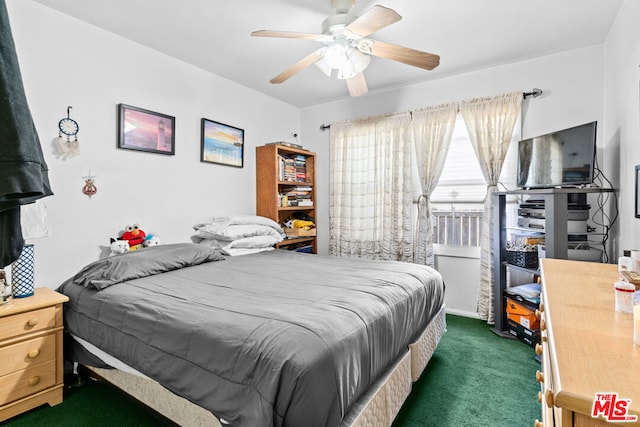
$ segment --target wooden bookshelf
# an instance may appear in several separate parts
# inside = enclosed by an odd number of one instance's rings
[[[278,144],[270,144],[256,147],[256,214],[272,219],[281,225],[297,211],[316,219],[315,163],[315,153],[306,150]],[[284,201],[279,195],[294,187],[306,188],[300,193],[309,193],[312,206],[282,206],[290,200]],[[292,249],[298,246],[311,245],[313,254],[317,253],[316,236],[300,236],[287,239],[275,246],[282,249]],[[296,156],[304,160],[304,174],[299,161],[298,167],[294,175],[284,173],[284,167],[285,159],[293,159],[295,164]],[[287,170],[291,169],[289,164]]]

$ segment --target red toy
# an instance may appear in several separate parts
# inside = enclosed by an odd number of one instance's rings
[[[132,225],[128,225],[125,227],[125,231],[119,239],[128,241],[131,250],[135,250],[141,248],[147,234],[142,230],[140,228],[138,224],[134,224]]]

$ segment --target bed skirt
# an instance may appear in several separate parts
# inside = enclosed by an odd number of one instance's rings
[[[390,426],[400,410],[402,405],[410,393],[412,384],[416,381],[426,367],[446,329],[446,317],[444,304],[416,341],[409,345],[408,351],[400,357],[399,361],[381,378],[376,381],[365,395],[360,398],[341,423],[341,427]],[[212,426],[219,427],[223,425],[211,412],[169,391],[158,383],[150,379],[116,369],[108,369],[86,366],[92,376],[116,386],[142,403],[181,426]]]

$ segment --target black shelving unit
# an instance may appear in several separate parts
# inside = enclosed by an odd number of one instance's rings
[[[544,189],[518,190],[494,193],[493,229],[494,303],[494,315],[495,323],[493,331],[502,336],[511,336],[507,331],[507,319],[504,292],[507,286],[507,268],[528,272],[534,275],[540,275],[537,270],[527,269],[507,263],[506,251],[507,231],[511,227],[507,222],[507,197],[512,196],[526,196],[540,200],[544,200],[545,214],[545,222],[544,231],[532,229],[528,231],[544,233],[545,239],[545,258],[567,259],[569,238],[567,227],[568,223],[568,208],[569,196],[573,194],[580,194],[614,192],[614,190],[594,187],[586,187],[584,188],[554,188]],[[589,233],[574,233],[578,234],[591,234]]]

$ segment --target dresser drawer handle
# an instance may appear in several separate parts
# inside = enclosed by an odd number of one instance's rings
[[[534,427],[543,427],[544,425],[544,423],[539,421],[539,420],[536,419],[534,425]]]
[[[537,343],[535,346],[535,353],[538,355],[542,355],[543,350],[541,345]]]
[[[536,309],[534,313],[535,318],[539,320],[541,319],[542,315],[542,311],[538,309]]]
[[[541,391],[539,391],[538,394],[538,402],[541,403],[542,403],[542,401],[543,395]]]
[[[35,317],[27,321],[27,325],[30,327],[32,327],[36,326],[39,322],[39,318]]]
[[[38,349],[32,349],[27,353],[27,357],[30,359],[34,359],[35,358],[40,354],[40,350]]]
[[[539,370],[537,370],[536,373],[536,380],[538,383],[542,383],[544,380],[544,373]]]
[[[547,390],[545,396],[545,400],[548,407],[551,408],[554,404],[554,396],[552,391],[551,390]]]
[[[33,376],[28,380],[28,384],[29,386],[33,386],[37,385],[40,381],[40,377],[38,376]]]

